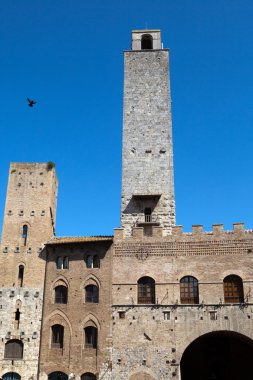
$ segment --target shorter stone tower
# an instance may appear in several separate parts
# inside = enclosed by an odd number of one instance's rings
[[[0,305],[1,313],[0,336],[0,360],[1,364],[0,377],[10,373],[10,378],[35,379],[37,375],[38,366],[43,293],[45,269],[45,262],[42,258],[44,243],[54,235],[55,216],[57,193],[57,179],[53,163],[44,164],[22,163],[12,163],[10,168],[0,251]]]
[[[134,30],[132,34],[132,50],[124,52],[124,101],[123,124],[123,149],[122,182],[121,225],[125,230],[125,236],[131,236],[132,228],[137,226],[144,227],[145,236],[152,234],[152,226],[163,226],[163,235],[171,234],[171,229],[175,222],[173,163],[172,128],[169,71],[169,50],[162,47],[160,30]]]

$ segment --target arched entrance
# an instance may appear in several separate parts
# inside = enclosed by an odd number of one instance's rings
[[[180,365],[181,373],[181,380],[236,380],[240,379],[247,380],[252,378],[252,371],[253,341],[245,336],[238,333],[225,331],[219,331],[203,335],[191,343],[186,349],[182,357]]]
[[[20,380],[21,378],[21,376],[17,373],[13,372],[9,372],[5,374],[4,374],[2,378],[4,380]]]
[[[68,380],[68,375],[65,374],[65,373],[58,371],[54,372],[53,372],[48,375],[48,380]]]

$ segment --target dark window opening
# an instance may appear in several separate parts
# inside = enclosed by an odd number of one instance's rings
[[[97,380],[97,378],[94,374],[90,373],[86,373],[81,376],[81,380]]]
[[[68,288],[66,286],[60,285],[55,288],[55,303],[62,304],[67,304],[68,294]]]
[[[58,258],[57,256],[56,263],[56,268],[59,269],[69,269],[69,258],[67,256],[63,257],[59,256]]]
[[[145,208],[144,211],[144,216],[145,222],[152,222],[152,213],[151,208]]]
[[[18,373],[12,372],[7,372],[9,373],[5,373],[2,377],[3,380],[20,380],[21,378],[21,377]]]
[[[98,255],[95,255],[93,259],[93,268],[99,268],[100,266],[100,261]]]
[[[243,303],[244,301],[243,283],[241,278],[239,276],[233,275],[229,275],[223,280],[224,292],[224,299],[225,303]]]
[[[199,302],[198,282],[199,281],[195,278],[191,276],[184,276],[180,281],[180,302],[183,304],[198,304]]]
[[[88,255],[86,260],[86,264],[87,268],[99,268],[100,266],[100,260],[98,255]]]
[[[65,374],[65,373],[58,371],[54,372],[53,372],[48,375],[48,380],[68,380],[68,375]]]
[[[88,348],[97,348],[97,328],[92,326],[91,326],[84,328],[85,338],[85,347]]]
[[[148,277],[143,277],[138,280],[138,304],[154,304],[155,302],[155,282],[152,278]]]
[[[87,285],[85,288],[85,302],[88,303],[98,303],[99,301],[99,290],[97,286],[95,285]]]
[[[19,329],[20,317],[21,314],[18,308],[17,307],[15,314],[15,324],[17,329]]]
[[[56,264],[57,269],[63,269],[63,258],[61,257],[57,257]]]
[[[21,287],[23,286],[24,272],[24,266],[22,265],[19,266],[18,279],[18,286]]]
[[[22,359],[23,357],[23,345],[22,341],[18,340],[9,340],[5,345],[5,349],[4,358],[7,359]]]
[[[23,225],[23,228],[22,237],[24,240],[24,245],[26,245],[28,233],[28,226],[27,225]]]
[[[69,262],[68,257],[64,257],[63,262],[63,269],[69,269]]]
[[[144,35],[142,36],[141,45],[141,49],[144,50],[148,50],[153,49],[153,39],[151,35]]]
[[[52,342],[51,344],[52,348],[63,348],[64,331],[64,327],[61,325],[55,325],[53,326],[52,327]]]

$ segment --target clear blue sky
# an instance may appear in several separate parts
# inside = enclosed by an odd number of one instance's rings
[[[234,222],[244,221],[247,228],[253,228],[253,103],[253,0],[138,0],[91,0],[1,0],[0,5],[0,126],[1,130],[0,149],[0,214],[2,220],[3,215],[9,162],[55,162],[59,181],[58,207],[56,232],[58,236],[67,235],[88,235],[111,234],[120,222],[121,157],[123,78],[123,50],[130,48],[130,33],[132,29],[161,28],[164,46],[171,49],[171,79],[175,176],[176,210],[177,224],[182,224],[185,231],[191,231],[191,224],[204,224],[205,230],[210,230],[213,223],[224,223],[226,229],[231,229]],[[39,102],[33,109],[27,108],[26,97],[34,98]]]

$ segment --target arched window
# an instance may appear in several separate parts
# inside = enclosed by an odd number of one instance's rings
[[[225,277],[223,281],[224,293],[224,302],[227,303],[243,303],[244,301],[243,283],[241,278],[238,276],[234,275],[230,275],[226,277]]]
[[[143,35],[141,41],[141,48],[142,50],[146,50],[153,49],[153,40],[152,36],[147,34],[148,35]]]
[[[86,259],[86,264],[87,268],[99,268],[100,266],[100,260],[98,255],[88,255]]]
[[[143,277],[138,280],[138,303],[141,304],[154,304],[155,302],[155,281],[150,277]]]
[[[94,374],[90,373],[86,373],[81,376],[81,380],[97,380],[97,378]]]
[[[62,325],[56,324],[57,325],[53,325],[51,329],[52,329],[52,336],[51,347],[54,348],[63,348],[64,332],[64,328]]]
[[[55,287],[55,303],[62,304],[67,304],[68,294],[68,288],[66,286],[60,285]]]
[[[18,286],[21,287],[23,286],[24,272],[24,265],[19,265],[18,276]]]
[[[88,348],[97,348],[97,328],[93,326],[88,326],[84,328],[85,343],[85,347]]]
[[[20,380],[21,378],[21,377],[18,373],[12,372],[7,372],[9,373],[5,373],[2,377],[3,380]]]
[[[180,281],[180,302],[183,304],[198,304],[199,302],[198,282],[199,281],[195,278],[191,276],[184,276]]]
[[[65,373],[58,371],[54,372],[53,372],[48,375],[48,380],[68,380],[68,375],[65,374]]]
[[[28,234],[28,225],[23,225],[22,237],[24,240],[24,245],[26,245]]]
[[[99,290],[98,286],[94,285],[87,285],[85,288],[85,302],[88,303],[98,303],[99,301]]]
[[[22,341],[16,339],[10,340],[5,344],[5,349],[4,358],[7,359],[15,359],[15,360],[24,358],[23,357],[23,345]]]

